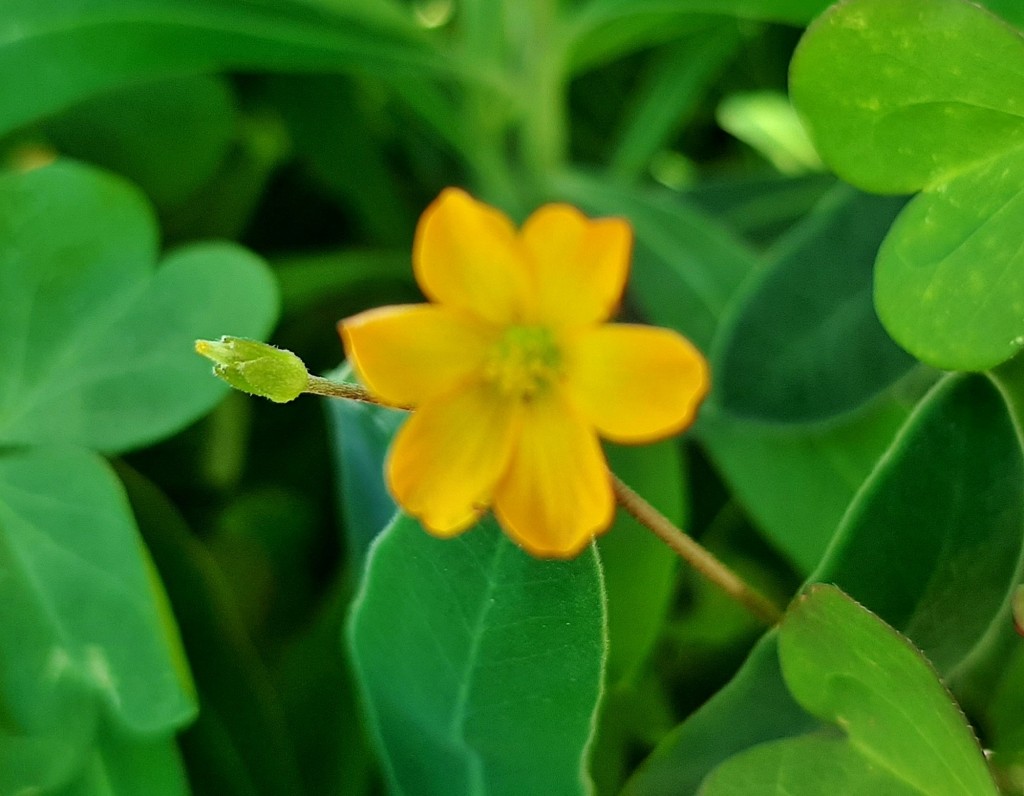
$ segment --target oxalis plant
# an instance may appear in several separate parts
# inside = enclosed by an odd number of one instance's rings
[[[1018,593],[1024,517],[1021,405],[1024,395],[1024,4],[1014,0],[843,0],[464,0],[453,2],[238,0],[11,0],[0,9],[0,691],[0,795],[267,794],[1022,794],[1024,777],[1024,594]]]

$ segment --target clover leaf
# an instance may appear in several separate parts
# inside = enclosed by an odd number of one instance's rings
[[[810,27],[797,49],[791,68],[791,95],[825,161],[843,178],[865,190],[882,193],[920,193],[898,218],[882,246],[876,263],[875,305],[884,326],[903,347],[925,362],[947,369],[982,370],[1008,360],[1024,345],[1024,250],[1019,232],[1024,224],[1024,40],[1020,32],[987,11],[963,0],[854,0],[834,6]]]

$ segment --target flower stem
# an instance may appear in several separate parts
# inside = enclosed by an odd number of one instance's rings
[[[777,624],[782,617],[782,612],[774,603],[744,581],[706,549],[674,525],[662,514],[642,497],[612,473],[611,477],[613,488],[617,501],[626,511],[663,541],[687,563],[760,620],[769,625]]]
[[[350,383],[336,382],[320,377],[309,374],[308,381],[304,393],[325,397],[352,400],[397,409],[403,409],[408,407],[393,406],[380,400],[360,385]]]

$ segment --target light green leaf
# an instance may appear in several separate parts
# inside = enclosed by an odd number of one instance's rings
[[[257,338],[267,334],[276,313],[276,289],[269,271],[255,255],[228,243],[197,244],[170,254],[154,273],[158,235],[150,210],[138,192],[117,178],[78,164],[62,162],[37,171],[0,177],[0,340],[6,359],[0,374],[0,441],[8,443],[75,442],[108,451],[121,451],[171,434],[210,409],[227,389],[210,375],[208,365],[192,351],[194,340],[228,334]]]
[[[1020,185],[1024,177],[1024,93],[1019,76],[1024,72],[1024,39],[1019,31],[966,0],[853,0],[835,6],[807,32],[794,57],[791,70],[791,95],[826,162],[848,181],[867,190],[888,193],[923,192],[901,215],[878,255],[875,297],[880,319],[896,340],[919,359],[945,369],[984,370],[1008,359],[1024,345],[1024,259],[1018,233],[1024,220]]]
[[[252,0],[243,4],[230,0],[82,0],[73,4],[60,0],[8,0],[0,26],[0,74],[7,89],[0,98],[0,134],[80,100],[119,86],[151,79],[232,69],[276,71],[356,71],[386,78],[390,74],[450,74],[454,67],[441,58],[424,32],[413,25],[411,15],[396,13],[395,6],[384,2],[323,5],[285,0]]]
[[[834,587],[819,584],[797,599],[786,615],[779,632],[779,652],[783,675],[792,693],[807,710],[843,729],[849,744],[867,760],[926,795],[947,796],[998,794],[978,744],[964,717],[926,659],[904,637]]]
[[[188,796],[191,792],[174,736],[141,740],[129,738],[108,730],[100,734],[99,742],[83,772],[76,780],[57,792],[57,796],[136,796],[141,793],[150,796]]]
[[[455,539],[441,540],[430,536],[413,520],[402,516],[374,543],[351,618],[348,642],[393,793],[456,795],[465,794],[588,793],[587,760],[601,688],[605,645],[604,606],[599,565],[593,547],[567,563],[534,559],[511,543],[489,519]]]
[[[823,796],[827,794],[842,794],[846,796],[923,796],[921,791],[873,764],[844,740],[817,735],[812,735],[761,744],[729,759],[715,770],[705,781],[698,796]]]
[[[41,447],[0,456],[0,597],[0,690],[9,720],[24,732],[52,729],[81,713],[81,694],[98,703],[123,732],[149,736],[178,728],[192,719],[196,709],[191,681],[166,599],[136,529],[127,501],[115,476],[98,456],[75,448]]]
[[[758,745],[720,765],[705,781],[700,796],[776,795],[811,796],[829,793],[905,796],[998,795],[981,749],[962,713],[926,659],[902,636],[833,586],[815,585],[793,603],[780,627],[778,647],[783,677],[798,702],[811,713],[839,727],[844,737],[806,736]]]
[[[764,267],[757,271],[730,309],[713,348],[711,371],[715,374],[713,400],[729,414],[769,422],[795,423],[822,421],[862,406],[908,371],[914,361],[893,343],[877,321],[871,299],[871,277],[875,253],[903,201],[866,196],[839,186],[777,244]]]

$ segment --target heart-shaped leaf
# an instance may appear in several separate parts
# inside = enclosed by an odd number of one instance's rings
[[[975,376],[946,379],[926,396],[853,501],[826,556],[809,581],[836,583],[913,641],[944,676],[954,671],[982,640],[1014,584],[1021,551],[1024,516],[1024,460],[1014,426],[1001,395],[987,379]],[[731,683],[667,737],[631,780],[630,794],[673,794],[667,782],[699,783],[714,766],[751,745],[814,730],[815,719],[796,704],[782,682],[774,652],[776,635],[767,635]],[[751,704],[773,706],[751,717]],[[733,728],[743,726],[742,742]]]
[[[848,181],[870,191],[892,193],[922,191],[897,221],[878,256],[875,299],[880,319],[896,340],[921,360],[946,369],[981,370],[1005,361],[1024,345],[1024,259],[1018,234],[1024,222],[1024,200],[1019,188],[1024,179],[1024,93],[1024,40],[1021,33],[990,13],[964,0],[852,0],[835,5],[807,31],[794,57],[791,70],[791,94],[826,162]]]
[[[945,796],[998,794],[979,745],[965,719],[925,658],[902,636],[835,587],[818,584],[796,600],[780,626],[778,648],[783,677],[798,702],[811,713],[843,730],[842,739],[810,736],[759,746],[724,763],[705,782],[701,796],[844,793]]]
[[[196,709],[189,674],[165,597],[138,534],[121,485],[99,456],[79,449],[41,446],[0,456],[0,565],[5,576],[0,579],[0,684],[6,717],[27,731],[56,727],[80,713],[75,693],[95,701],[126,732],[152,735],[177,729],[193,717]]]
[[[60,163],[36,171],[0,176],[0,345],[5,361],[0,374],[0,441],[7,443],[72,442],[110,452],[141,446],[174,432],[210,409],[226,390],[192,349],[195,340],[227,333],[260,338],[268,332],[276,315],[276,288],[270,272],[255,255],[227,243],[198,244],[171,253],[156,271],[157,231],[151,210],[138,191],[118,178],[78,164]]]
[[[391,788],[396,792],[458,796],[462,794],[587,793],[586,759],[601,691],[605,652],[604,607],[599,564],[593,547],[571,561],[535,560],[508,540],[491,518],[454,539],[441,540],[428,535],[416,521],[402,515],[374,542],[351,618],[349,640],[355,668],[378,739]]]

